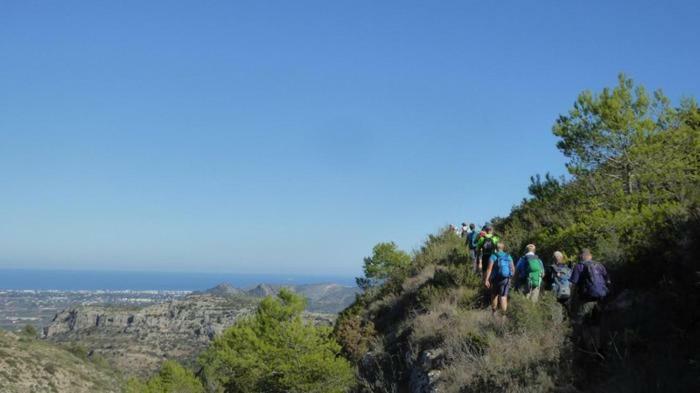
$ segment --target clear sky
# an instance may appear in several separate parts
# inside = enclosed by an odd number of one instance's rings
[[[375,242],[394,240],[407,251],[418,246],[427,233],[451,222],[478,221],[506,213],[525,196],[530,174],[549,172],[562,175],[564,161],[549,130],[558,114],[568,111],[579,91],[613,85],[620,70],[652,89],[661,87],[674,101],[683,96],[700,96],[700,2],[696,1],[224,1],[18,1],[1,1],[0,7],[0,266],[87,269],[131,269],[356,275]]]

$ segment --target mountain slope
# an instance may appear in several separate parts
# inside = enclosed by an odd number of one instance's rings
[[[567,329],[561,309],[551,296],[545,294],[537,305],[518,294],[513,294],[507,322],[491,315],[483,301],[483,285],[480,278],[468,269],[468,256],[462,240],[450,230],[436,236],[431,236],[415,257],[411,272],[365,292],[354,305],[340,314],[334,331],[347,356],[356,361],[361,392],[409,392],[413,393],[477,391],[499,392],[506,391],[542,391],[555,386],[563,388],[569,384],[570,375],[559,364],[568,354]],[[543,389],[533,390],[536,384]]]
[[[362,392],[562,392],[700,392],[700,190],[700,107],[690,98],[674,108],[660,90],[652,95],[621,74],[617,86],[595,94],[589,91],[581,93],[571,111],[558,117],[553,128],[560,149],[568,159],[569,178],[532,176],[528,197],[514,207],[507,217],[492,219],[492,226],[513,255],[521,254],[527,244],[536,244],[538,255],[547,263],[558,250],[572,266],[585,248],[608,270],[611,279],[610,292],[596,302],[587,302],[582,286],[575,288],[569,312],[577,321],[562,320],[562,310],[547,291],[536,305],[512,290],[506,321],[493,318],[483,311],[483,284],[473,275],[463,242],[451,231],[431,235],[408,267],[396,266],[387,279],[358,298],[357,302],[339,316],[335,331],[347,355],[357,362]]]
[[[38,340],[0,331],[0,392],[5,393],[14,393],[47,392],[64,393],[121,392],[122,383],[119,377],[109,370],[57,346]]]

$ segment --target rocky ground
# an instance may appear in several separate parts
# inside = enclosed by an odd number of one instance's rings
[[[121,391],[122,382],[118,376],[106,366],[97,361],[91,361],[80,353],[72,353],[67,350],[31,337],[0,331],[0,393],[29,393],[58,392],[84,393],[101,392],[109,393]]]

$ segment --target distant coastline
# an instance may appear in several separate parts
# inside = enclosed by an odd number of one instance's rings
[[[295,284],[334,283],[347,286],[355,286],[354,278],[349,276],[317,275],[256,274],[167,272],[143,271],[128,271],[64,270],[0,268],[0,289],[15,290],[61,290],[65,291],[86,290],[141,290],[198,291],[210,288],[220,283],[225,282],[240,288],[250,288],[260,283],[277,284]]]

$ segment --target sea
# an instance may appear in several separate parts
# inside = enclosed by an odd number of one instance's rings
[[[326,283],[333,283],[349,286],[355,286],[354,277],[345,276],[258,274],[170,272],[139,271],[55,270],[29,269],[0,269],[0,290],[53,290],[66,291],[89,290],[140,290],[201,291],[215,286],[222,283],[227,283],[235,287],[244,289],[251,288],[261,283],[291,285]]]

